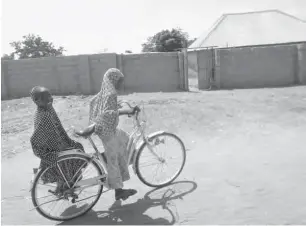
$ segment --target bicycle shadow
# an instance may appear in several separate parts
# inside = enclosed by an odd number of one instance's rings
[[[193,192],[197,188],[197,184],[192,181],[180,181],[171,184],[165,187],[161,188],[154,189],[145,194],[143,198],[137,200],[137,202],[124,205],[119,201],[114,202],[112,206],[106,211],[91,211],[85,215],[79,218],[74,219],[70,221],[63,222],[57,225],[142,225],[146,224],[155,225],[172,225],[176,223],[179,217],[175,204],[170,202],[174,200],[181,199],[186,195]],[[154,219],[144,213],[151,208],[161,206],[162,210],[168,211],[170,220],[162,217],[156,218]],[[192,187],[186,191],[180,192],[180,188],[184,187],[184,184]]]

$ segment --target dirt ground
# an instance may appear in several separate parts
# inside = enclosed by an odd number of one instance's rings
[[[155,191],[141,183],[134,174],[125,186],[136,188],[139,192],[124,203],[114,202],[112,192],[105,193],[93,210],[81,218],[60,224],[180,224],[306,224],[306,167],[305,163],[306,157],[306,86],[286,88],[177,93],[132,94],[121,98],[137,103],[143,102],[146,109],[149,131],[166,130],[175,133],[181,137],[188,148],[186,165],[182,173],[173,185]],[[37,166],[39,161],[32,153],[29,142],[32,129],[34,107],[29,98],[2,101],[2,149],[1,218],[2,224],[57,224],[43,218],[35,211],[29,211],[32,207],[29,190],[32,168]],[[81,128],[87,124],[89,97],[68,96],[70,97],[55,97],[55,108],[67,131],[71,133],[72,127]],[[124,118],[119,124],[126,130],[131,130],[130,120]],[[89,152],[92,152],[87,140],[80,140]],[[175,193],[166,199],[170,191]]]

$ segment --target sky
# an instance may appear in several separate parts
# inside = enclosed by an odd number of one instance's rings
[[[218,18],[224,13],[234,13],[274,9],[278,9],[298,17],[302,19],[306,20],[306,0],[107,0],[2,0],[1,17],[1,49],[2,54],[7,53],[11,53],[12,49],[9,44],[11,42],[21,40],[23,35],[31,33],[39,35],[44,39],[48,41],[53,42],[55,46],[62,46],[67,50],[66,55],[89,54],[100,53],[104,51],[122,53],[126,50],[137,52],[141,52],[141,45],[147,38],[164,29],[170,29],[179,27],[189,34],[190,38],[195,38],[201,35],[205,30],[209,29]]]

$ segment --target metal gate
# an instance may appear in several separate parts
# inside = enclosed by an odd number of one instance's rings
[[[210,48],[199,50],[197,51],[197,55],[198,75],[198,88],[201,90],[210,90],[216,88],[216,78],[215,67],[216,69],[215,49],[210,47]]]

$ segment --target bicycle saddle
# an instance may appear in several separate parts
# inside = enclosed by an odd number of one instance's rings
[[[94,133],[95,129],[95,125],[93,125],[95,124],[91,125],[83,130],[77,131],[75,131],[75,134],[79,136],[86,137],[88,137]]]

